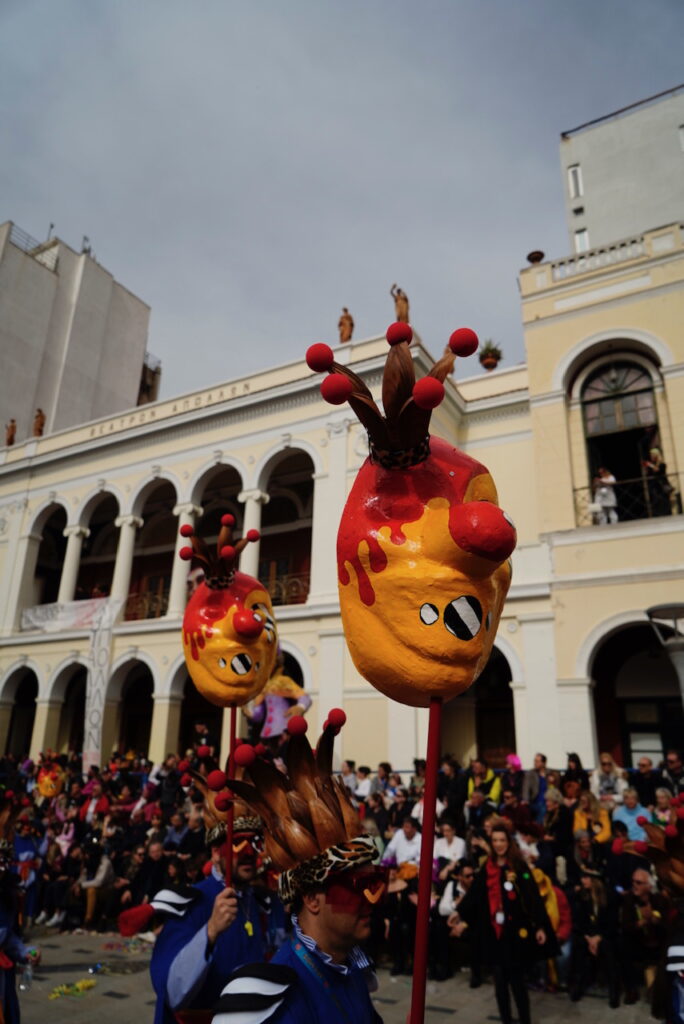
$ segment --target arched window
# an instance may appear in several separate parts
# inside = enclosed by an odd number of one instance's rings
[[[643,367],[625,362],[618,362],[602,366],[587,378],[582,391],[585,428],[588,437],[641,427],[651,427],[657,423],[652,380],[649,374]]]

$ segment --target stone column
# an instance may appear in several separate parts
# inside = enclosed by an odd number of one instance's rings
[[[561,711],[558,700],[556,684],[556,663],[553,613],[549,612],[527,613],[518,616],[522,632],[525,682],[523,690],[512,684],[514,699],[517,751],[525,766],[531,766],[535,752],[547,754],[549,767],[553,767],[565,764],[567,749],[564,745],[561,728]]]
[[[39,533],[25,533],[19,537],[13,572],[8,578],[7,597],[7,603],[5,609],[5,619],[3,632],[10,633],[18,631],[22,609],[35,605],[34,580],[38,553],[42,537]]]
[[[181,536],[180,531],[181,527],[188,525],[194,527],[197,518],[202,512],[201,508],[190,503],[176,505],[173,510],[173,514],[178,516],[178,528],[170,586],[168,607],[166,615],[167,618],[177,618],[183,616],[187,601],[187,580],[190,564],[180,559],[179,554],[181,548],[189,545],[189,541]]]
[[[245,536],[249,530],[254,529],[259,530],[261,526],[261,507],[269,502],[271,496],[255,487],[254,489],[244,490],[238,494],[238,501],[244,503],[244,511],[242,535]],[[240,570],[246,574],[258,578],[258,571],[260,542],[249,543],[240,556]]]
[[[38,699],[36,703],[36,708],[30,748],[30,757],[36,760],[40,752],[49,749],[56,750],[58,746],[60,717],[63,702],[58,700]]]
[[[114,523],[120,530],[114,573],[111,590],[111,598],[122,601],[123,614],[125,614],[125,603],[128,597],[132,569],[136,530],[144,524],[142,519],[132,515],[125,515],[117,518]]]
[[[348,492],[347,481],[347,449],[348,433],[351,419],[337,420],[326,423],[327,436],[327,472],[315,473],[314,480],[311,567],[310,588],[308,604],[338,601],[336,549],[335,537]]]
[[[558,679],[556,683],[556,693],[560,716],[563,750],[577,752],[585,766],[597,765],[598,761],[598,752],[592,689],[592,681],[586,678]]]
[[[6,750],[10,727],[13,707],[13,701],[0,701],[0,752]]]
[[[83,540],[90,535],[90,530],[79,525],[72,525],[65,528],[63,535],[68,538],[57,600],[58,604],[74,600],[75,592],[79,569]]]
[[[348,657],[343,631],[341,624],[322,629],[319,633],[320,646],[318,712],[321,726],[331,708],[344,706],[344,682],[345,662]],[[335,768],[339,768],[344,755],[345,732],[343,728],[335,744]],[[350,746],[353,746],[353,737],[349,737]],[[350,751],[350,756],[354,756]]]
[[[158,697],[154,696],[154,700],[149,749],[149,759],[156,764],[162,762],[168,753],[178,751],[182,698],[177,696]]]

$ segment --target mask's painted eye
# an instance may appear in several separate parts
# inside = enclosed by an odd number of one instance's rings
[[[226,660],[222,657],[218,659],[218,664],[221,669],[225,668],[227,664]]]
[[[483,615],[482,608],[478,600],[473,596],[468,595],[457,598],[447,605],[444,612],[444,620],[447,630],[459,639],[466,641],[473,639],[480,629]]]
[[[231,668],[236,675],[245,675],[252,669],[252,659],[245,653],[241,653],[234,656],[231,661]]]
[[[431,625],[435,623],[439,618],[439,613],[437,608],[433,605],[429,603],[422,604],[420,611],[420,616],[421,620],[424,624]]]

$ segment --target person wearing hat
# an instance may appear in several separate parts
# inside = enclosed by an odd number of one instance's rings
[[[229,780],[229,787],[264,819],[266,852],[279,872],[279,895],[291,910],[293,931],[269,964],[243,969],[228,979],[213,1020],[214,1024],[232,1024],[246,1019],[277,1024],[327,1024],[348,1021],[357,1024],[383,1024],[371,1001],[370,992],[376,983],[372,967],[360,944],[370,937],[372,914],[386,890],[386,872],[377,866],[378,850],[371,836],[363,833],[361,824],[342,783],[332,776],[332,752],[334,736],[346,719],[342,710],[331,711],[314,755],[305,735],[306,721],[300,716],[290,719],[286,777],[244,745],[237,750],[254,785]]]
[[[240,813],[235,819],[231,850],[228,844],[225,813],[217,810],[212,794],[200,776],[195,775],[195,784],[202,787],[205,797],[204,811],[208,845],[211,851],[208,875],[203,881],[178,893],[164,891],[153,898],[154,910],[167,916],[156,941],[150,967],[151,977],[157,997],[154,1024],[175,1024],[183,1011],[209,1011],[219,997],[228,972],[245,963],[264,960],[267,948],[267,933],[264,927],[264,907],[258,900],[252,885],[255,878],[260,821]],[[228,857],[232,857],[232,883],[226,885],[226,870]],[[150,927],[149,919],[140,928]]]

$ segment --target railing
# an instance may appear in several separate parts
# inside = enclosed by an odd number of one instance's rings
[[[310,585],[310,574],[287,574],[273,578],[265,583],[266,588],[270,595],[273,605],[288,605],[305,603],[308,596]]]
[[[552,262],[551,267],[553,280],[557,281],[592,271],[604,267],[633,260],[645,256],[646,252],[643,236],[617,242]]]
[[[51,271],[56,271],[58,259],[58,242],[57,238],[40,243],[14,224],[12,224],[9,239],[11,243]]]
[[[124,616],[125,621],[161,618],[167,613],[169,596],[167,591],[161,594],[150,592],[129,594],[125,605]]]
[[[682,494],[679,474],[668,474],[668,476],[652,478],[644,477],[621,480],[610,486],[615,494],[616,503],[614,507],[606,506],[596,499],[596,487],[579,488],[574,491],[576,519],[577,526],[610,525],[614,522],[632,521],[673,515],[682,513]]]

